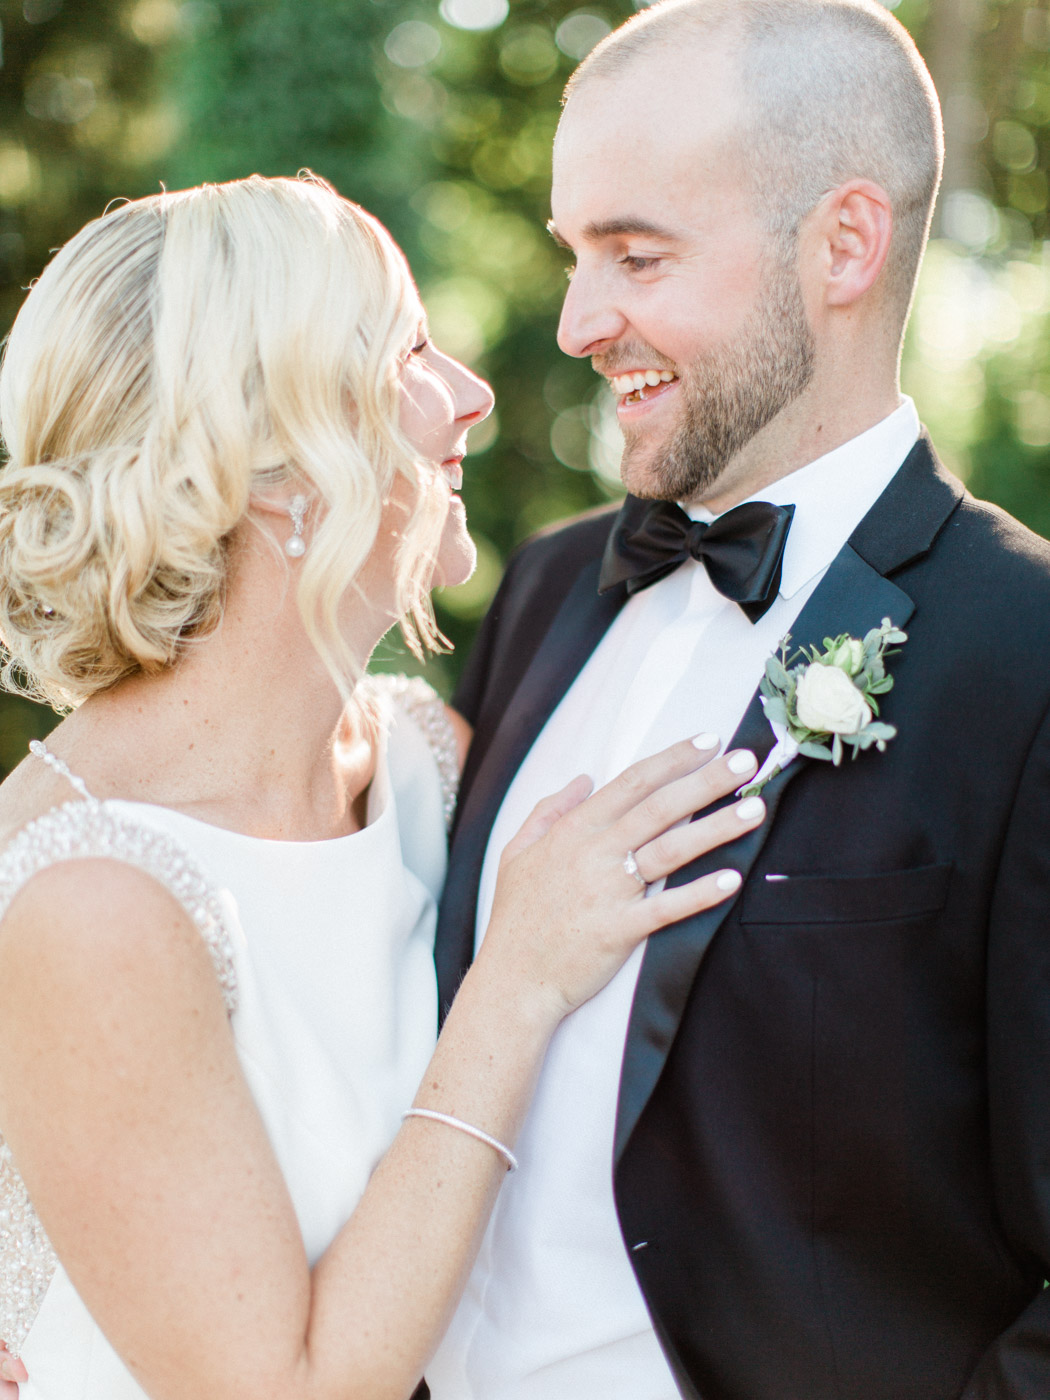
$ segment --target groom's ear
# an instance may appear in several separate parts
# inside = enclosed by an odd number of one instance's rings
[[[816,261],[825,306],[849,308],[863,298],[875,284],[887,260],[893,232],[893,218],[890,197],[882,187],[869,180],[855,179],[844,184],[826,194],[803,223],[803,240]]]

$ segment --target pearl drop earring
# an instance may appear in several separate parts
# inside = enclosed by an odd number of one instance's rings
[[[300,558],[306,553],[306,543],[302,534],[307,501],[306,496],[298,494],[293,496],[287,507],[293,526],[293,534],[285,541],[284,548],[286,554],[292,558]]]

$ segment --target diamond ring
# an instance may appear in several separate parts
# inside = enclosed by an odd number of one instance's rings
[[[644,878],[640,872],[635,854],[632,850],[628,850],[623,862],[623,866],[625,873],[635,879],[643,890],[648,889],[648,883]]]

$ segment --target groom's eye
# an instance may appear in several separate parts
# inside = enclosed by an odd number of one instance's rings
[[[656,257],[647,257],[635,255],[625,255],[619,259],[620,265],[625,267],[632,271],[642,271],[651,269],[661,260]]]
[[[567,280],[571,282],[576,270],[576,264],[570,264],[565,266],[564,271]]]

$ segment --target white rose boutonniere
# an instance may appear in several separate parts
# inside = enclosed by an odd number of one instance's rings
[[[908,637],[886,618],[880,627],[869,632],[862,640],[845,635],[824,639],[824,649],[803,648],[789,659],[787,650],[791,637],[786,637],[775,655],[768,660],[760,687],[761,703],[778,740],[758,775],[743,791],[748,795],[758,792],[799,754],[840,765],[847,744],[856,754],[872,746],[881,752],[898,731],[880,720],[878,698],[893,688],[894,680],[886,671],[885,662]]]
[[[862,692],[846,672],[834,665],[828,666],[815,661],[806,667],[798,678],[795,697],[795,706],[799,722],[814,733],[824,732],[848,736],[859,732],[873,719],[873,712]]]

